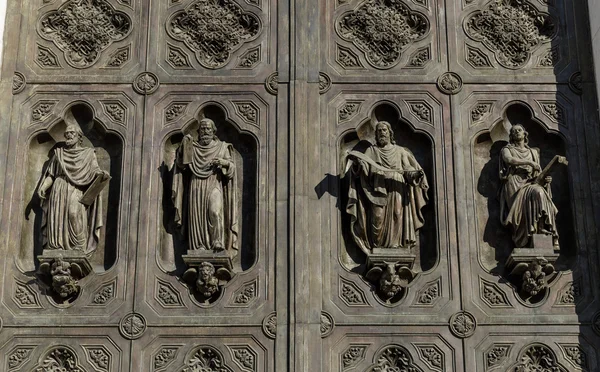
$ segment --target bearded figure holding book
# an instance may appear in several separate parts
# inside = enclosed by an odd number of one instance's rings
[[[100,230],[102,226],[102,201],[99,195],[110,179],[110,175],[99,167],[94,149],[82,146],[83,138],[83,133],[80,127],[75,125],[68,125],[65,131],[65,144],[54,149],[48,166],[43,176],[43,180],[38,190],[38,195],[42,203],[43,214],[42,221],[42,232],[44,249],[78,251],[84,254],[89,254],[96,249],[100,236]]]
[[[516,248],[532,247],[531,237],[536,234],[551,236],[553,245],[558,248],[558,235],[556,223],[557,208],[553,202],[550,185],[552,179],[548,174],[553,164],[557,162],[567,164],[566,159],[557,155],[543,171],[540,166],[540,154],[539,149],[528,147],[528,134],[522,125],[516,124],[510,130],[509,143],[501,151],[499,172],[502,183],[500,197],[501,206],[500,210],[502,224],[512,228],[512,239]]]
[[[237,238],[238,232],[236,194],[236,168],[232,158],[233,148],[231,144],[218,140],[215,123],[211,119],[205,118],[199,122],[198,141],[189,134],[185,136],[182,143],[177,152],[174,173],[172,195],[175,211],[175,221],[188,240],[188,251],[203,250],[217,252],[237,250],[238,243]]]

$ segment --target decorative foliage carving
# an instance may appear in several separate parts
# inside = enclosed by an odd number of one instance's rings
[[[333,331],[335,325],[333,317],[328,313],[324,311],[321,312],[320,321],[320,327],[321,337],[324,338],[330,335]]]
[[[86,351],[86,357],[89,363],[91,363],[97,370],[102,371],[108,371],[110,367],[111,356],[107,349],[103,346],[82,346]]]
[[[526,0],[491,0],[484,10],[479,10],[471,14],[465,21],[464,28],[468,36],[474,40],[481,42],[491,51],[495,54],[496,59],[500,65],[510,69],[517,69],[522,67],[529,61],[532,54],[541,44],[549,42],[553,38],[557,28],[554,21],[550,15],[539,11]]]
[[[178,119],[182,115],[186,112],[189,102],[174,102],[166,107],[164,116],[165,118],[165,123],[168,124]]]
[[[364,53],[367,60],[373,67],[381,69],[389,69],[397,64],[404,49],[409,45],[425,38],[430,29],[429,21],[426,16],[421,13],[413,11],[400,1],[380,0],[368,0],[355,10],[342,14],[336,23],[336,31],[341,38],[352,43]]]
[[[340,357],[340,363],[342,372],[343,371],[354,368],[361,362],[365,359],[366,352],[369,345],[350,344],[342,353]]]
[[[184,50],[169,43],[167,43],[167,47],[166,54],[167,52],[166,60],[173,68],[178,69],[188,69],[192,68],[189,56],[187,54]]]
[[[352,49],[348,48],[336,43],[336,60],[340,66],[346,69],[362,69],[364,68],[358,56]]]
[[[582,93],[582,77],[581,72],[574,72],[576,73],[572,74],[569,80],[569,86],[572,91],[577,94],[581,95]]]
[[[433,110],[431,106],[426,102],[421,100],[415,101],[406,101],[409,106],[412,114],[419,120],[427,123],[433,125]]]
[[[481,120],[488,114],[491,112],[493,106],[493,102],[477,102],[477,103],[471,110],[470,114],[470,118],[472,123],[477,122]]]
[[[274,339],[276,338],[277,330],[277,316],[276,312],[273,312],[268,315],[265,318],[262,325],[263,331],[268,337]]]
[[[30,287],[26,284],[16,280],[15,285],[15,290],[14,294],[13,299],[19,307],[23,308],[32,309],[37,309],[42,307],[40,305],[36,295]]]
[[[480,283],[480,295],[483,301],[489,306],[493,308],[506,307],[512,307],[506,295],[498,285],[480,278],[479,285]]]
[[[117,101],[102,101],[103,110],[112,121],[116,123],[121,125],[125,125],[126,121],[126,114],[127,110],[125,106],[121,102]]]
[[[156,299],[162,306],[166,308],[179,307],[183,307],[183,302],[180,294],[171,284],[167,282],[157,278],[156,285]]]
[[[246,69],[251,69],[255,67],[259,63],[261,59],[261,47],[259,44],[258,46],[250,48],[239,57],[239,61],[236,67]]]
[[[32,120],[37,122],[42,121],[46,119],[51,115],[54,108],[58,101],[48,100],[43,100],[38,102],[33,106],[32,111]]]
[[[579,369],[587,370],[587,356],[585,352],[579,345],[575,344],[559,344],[562,350],[565,359],[575,367]]]
[[[342,300],[346,305],[351,306],[369,306],[364,293],[355,283],[344,278],[340,276],[339,289],[339,295]]]
[[[466,44],[466,60],[472,67],[477,68],[489,68],[493,67],[493,66],[487,55],[484,52],[477,48]]]
[[[160,349],[158,353],[154,356],[153,361],[153,368],[156,370],[160,370],[164,369],[174,361],[176,357],[179,347],[175,346],[165,346]]]
[[[261,28],[260,19],[254,13],[244,11],[234,0],[199,0],[192,3],[183,10],[175,12],[168,21],[167,28],[168,34],[176,40],[184,42],[188,48],[195,52],[197,60],[203,67],[213,69],[221,68],[227,64],[233,52],[237,50],[245,43],[255,39],[259,35]]]
[[[37,44],[37,51],[35,61],[41,68],[48,69],[57,68],[61,68],[58,58],[51,49],[45,47],[41,45]]]
[[[250,124],[255,126],[259,126],[259,115],[260,111],[258,107],[254,102],[250,101],[232,101],[236,114],[242,118],[246,122]]]
[[[471,336],[475,331],[476,325],[476,321],[474,316],[468,312],[462,311],[453,315],[450,319],[450,329],[452,333],[456,336],[460,338],[466,338]]]
[[[419,353],[419,357],[430,369],[442,371],[444,368],[444,355],[442,351],[436,345],[432,344],[420,344],[415,346]]]
[[[279,73],[275,72],[271,74],[266,78],[265,86],[266,90],[270,93],[276,95],[278,90],[278,74]]]
[[[130,60],[131,51],[131,43],[129,45],[119,48],[109,56],[108,63],[107,61],[106,67],[113,68],[120,68]]]
[[[338,122],[344,122],[349,120],[356,115],[357,115],[360,110],[361,105],[363,101],[347,101],[338,108]]]
[[[91,66],[99,59],[101,52],[108,48],[113,42],[123,40],[132,31],[132,23],[130,18],[127,14],[115,10],[109,2],[104,0],[69,0],[57,9],[46,14],[40,19],[38,30],[41,37],[52,42],[63,51],[67,63],[76,68],[86,68]]]
[[[17,94],[24,90],[24,89],[26,85],[26,79],[25,77],[22,73],[18,72],[14,72],[14,74],[12,82],[12,92],[13,94]]]
[[[102,286],[94,296],[92,302],[93,305],[106,305],[110,300],[114,298],[115,294],[115,281],[109,283]]]
[[[319,75],[319,94],[323,94],[328,91],[331,87],[332,81],[331,83],[331,78],[326,74],[324,72],[320,72]]]
[[[457,74],[452,72],[448,72],[443,74],[438,78],[437,83],[438,89],[442,92],[446,94],[450,94],[452,95],[458,93],[462,88],[463,83],[461,77]]]
[[[186,362],[185,367],[180,371],[185,372],[233,372],[233,370],[224,364],[223,356],[218,350],[211,346],[204,345],[195,349],[189,360]]]
[[[141,94],[151,94],[157,90],[159,85],[159,81],[158,77],[154,74],[150,72],[143,72],[136,77],[133,84],[133,87],[135,91]]]
[[[427,283],[418,293],[416,297],[415,303],[419,305],[426,305],[430,306],[434,304],[441,295],[441,290],[440,286],[441,282],[441,278],[440,278],[432,282]]]
[[[79,366],[76,353],[69,348],[62,346],[53,348],[46,352],[40,362],[38,367],[33,371],[38,372],[85,372],[85,369]]]
[[[242,371],[257,372],[257,355],[255,351],[251,347],[246,345],[242,345],[238,346],[228,346],[229,349],[232,356],[232,360],[240,367]]]
[[[548,52],[541,57],[538,64],[538,67],[547,67],[551,68],[555,66],[558,62],[560,58],[559,48],[555,47],[550,49],[549,48]]]
[[[374,357],[374,364],[367,369],[367,372],[395,372],[399,371],[416,372],[422,372],[421,368],[414,364],[412,357],[408,351],[403,347],[399,345],[389,345],[378,352]]]
[[[484,354],[485,370],[487,371],[503,364],[509,354],[513,344],[493,344],[488,348]]]
[[[11,351],[8,355],[7,358],[9,371],[17,370],[29,360],[31,356],[32,352],[35,348],[34,346],[19,346]]]
[[[409,58],[407,65],[407,67],[416,68],[421,68],[425,66],[431,59],[431,49],[429,45],[425,47],[421,48],[414,52]]]
[[[234,293],[232,299],[233,304],[238,305],[248,305],[252,303],[256,299],[258,291],[258,280],[257,278],[253,280],[245,283],[238,289]]]
[[[556,302],[557,305],[574,305],[580,300],[581,296],[581,288],[578,282],[569,282],[561,289],[558,295]]]
[[[549,117],[553,121],[560,124],[564,124],[564,111],[562,107],[556,102],[540,102],[540,105],[545,115]]]
[[[567,370],[557,362],[556,354],[547,346],[542,344],[533,344],[528,346],[519,353],[518,362],[514,367],[509,370],[519,372],[537,371],[546,372],[567,372]]]
[[[136,313],[130,313],[123,317],[119,325],[119,329],[123,337],[132,340],[141,337],[146,329],[146,321],[144,317],[140,314]]]

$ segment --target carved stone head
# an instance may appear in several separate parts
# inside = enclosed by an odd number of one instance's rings
[[[395,144],[394,133],[389,123],[385,121],[381,121],[377,123],[375,130],[376,141],[378,146],[381,147],[385,146],[390,143]]]
[[[81,145],[83,142],[83,133],[80,127],[75,125],[68,125],[64,133],[66,146],[69,147],[73,147],[77,145]]]
[[[521,140],[523,140],[525,144],[528,144],[528,133],[525,129],[521,124],[516,124],[511,127],[509,134],[509,141],[513,144]]]
[[[199,141],[202,145],[207,145],[213,140],[217,139],[216,134],[217,129],[214,121],[208,118],[205,118],[200,120],[198,131],[198,135]]]

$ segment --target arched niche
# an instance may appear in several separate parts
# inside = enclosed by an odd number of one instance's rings
[[[424,226],[419,230],[418,242],[414,249],[416,257],[414,267],[416,273],[430,271],[435,265],[438,258],[438,251],[437,236],[435,187],[434,148],[433,139],[425,132],[417,129],[407,120],[403,116],[397,105],[392,102],[384,101],[376,104],[372,107],[368,119],[360,123],[357,128],[346,132],[339,139],[339,147],[341,176],[339,205],[341,213],[342,248],[339,259],[343,267],[348,270],[362,274],[366,269],[366,256],[354,241],[349,230],[350,222],[350,217],[344,209],[348,202],[349,173],[345,172],[347,164],[347,153],[352,150],[364,153],[368,147],[375,143],[375,126],[380,121],[387,121],[392,127],[397,145],[404,147],[410,150],[423,169],[429,184],[427,204],[421,209],[424,219]]]
[[[481,264],[489,273],[500,274],[504,272],[504,265],[513,248],[510,229],[502,225],[500,218],[500,206],[499,193],[501,185],[499,174],[500,151],[508,142],[510,127],[516,124],[521,124],[529,134],[529,147],[540,149],[540,164],[543,169],[555,155],[567,156],[567,148],[565,138],[558,132],[549,130],[543,122],[534,116],[533,111],[526,103],[514,102],[505,107],[502,118],[491,125],[489,129],[475,136],[472,145],[473,176],[477,186],[475,196],[479,245],[478,257]],[[558,209],[557,224],[561,254],[557,266],[570,265],[569,259],[573,257],[576,251],[568,167],[558,166],[552,173],[552,200]]]
[[[84,101],[73,103],[67,106],[61,118],[51,124],[47,128],[36,132],[28,141],[27,154],[25,193],[26,203],[21,231],[19,266],[25,270],[32,271],[38,266],[37,256],[42,254],[42,244],[41,227],[42,215],[41,202],[36,193],[48,166],[53,149],[64,145],[64,131],[68,125],[78,125],[84,134],[83,147],[94,147],[100,168],[110,173],[111,179],[108,186],[101,191],[103,225],[100,231],[100,239],[96,249],[88,259],[95,272],[102,272],[112,267],[116,260],[118,252],[118,229],[122,171],[123,138],[119,135],[106,129],[105,125],[98,120],[92,107]]]
[[[158,258],[159,265],[164,271],[179,275],[187,268],[181,256],[187,252],[187,238],[181,234],[174,221],[174,208],[172,196],[173,170],[176,152],[185,135],[189,134],[196,139],[200,120],[206,118],[213,120],[217,128],[217,137],[222,141],[233,144],[233,156],[236,167],[236,173],[238,189],[237,198],[239,233],[239,252],[233,259],[234,271],[241,272],[249,269],[256,262],[257,228],[258,157],[258,141],[253,135],[240,129],[230,118],[225,107],[217,103],[212,102],[201,106],[194,119],[186,123],[182,129],[170,133],[165,139],[163,146],[163,162],[160,169],[163,186],[160,230],[160,254]]]

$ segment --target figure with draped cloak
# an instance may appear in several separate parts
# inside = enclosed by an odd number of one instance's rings
[[[422,168],[410,150],[395,144],[394,134],[390,124],[381,120],[375,127],[376,144],[368,147],[364,154],[348,154],[352,162],[349,193],[346,209],[351,218],[351,233],[355,242],[368,255],[374,248],[387,249],[412,248],[417,244],[418,230],[425,224],[421,210],[427,203],[428,182]]]
[[[511,127],[509,135],[509,143],[501,151],[499,173],[502,184],[500,192],[500,217],[503,225],[512,227],[512,239],[516,248],[530,247],[532,234],[540,234],[552,236],[554,246],[558,247],[558,234],[556,226],[556,217],[558,210],[552,200],[550,184],[552,179],[549,175],[538,180],[541,170],[539,149],[528,147],[528,134],[522,125],[517,124]]]
[[[102,199],[97,193],[88,204],[81,201],[89,186],[99,177],[103,179],[110,179],[108,173],[100,168],[98,164],[95,149],[82,146],[83,140],[83,133],[80,127],[76,125],[68,125],[65,131],[65,144],[54,149],[38,190],[38,195],[42,203],[43,216],[42,223],[43,249],[60,250],[73,250],[88,254],[96,249],[100,236],[100,230],[102,226]]]
[[[175,222],[181,229],[188,242],[188,250],[208,250],[216,252],[227,251],[232,256],[236,254],[238,249],[238,231],[236,193],[237,189],[236,180],[236,167],[232,157],[233,151],[232,145],[219,140],[216,134],[216,125],[211,119],[205,118],[200,120],[197,141],[190,134],[186,135],[177,151],[174,169],[172,193],[172,198],[175,208]]]

